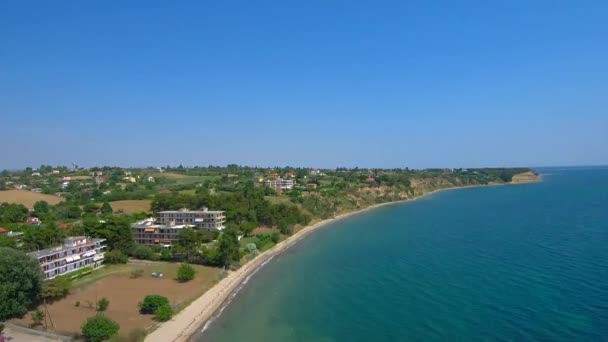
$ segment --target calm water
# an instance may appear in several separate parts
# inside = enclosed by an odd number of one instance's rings
[[[197,340],[212,341],[316,341],[499,340],[591,341],[608,340],[608,169],[543,169],[544,181],[538,184],[477,188],[442,192],[411,203],[389,206],[341,221],[323,229],[280,256],[276,257],[251,278],[235,299]]]

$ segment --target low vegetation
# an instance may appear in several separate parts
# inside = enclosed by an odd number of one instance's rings
[[[169,301],[166,297],[158,295],[147,295],[144,299],[139,306],[141,314],[155,314],[158,308],[164,305],[169,305]]]
[[[195,273],[195,272],[194,268],[190,265],[186,263],[183,263],[179,268],[177,272],[177,276],[176,279],[180,282],[186,282],[191,280],[194,279]]]
[[[119,324],[102,314],[98,314],[94,316],[89,318],[88,318],[82,326],[81,332],[86,341],[91,342],[98,342],[105,341],[111,338],[112,336],[117,334],[120,328]]]
[[[99,312],[105,312],[107,309],[110,303],[108,299],[104,297],[102,297],[97,303],[96,307],[96,311]]]

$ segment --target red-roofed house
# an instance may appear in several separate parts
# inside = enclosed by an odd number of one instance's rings
[[[4,229],[6,228],[0,227],[0,234],[4,234],[8,233],[8,230]]]
[[[69,227],[67,223],[60,223],[56,226],[60,229],[63,230],[67,230]]]
[[[28,217],[26,221],[26,224],[37,225],[41,224],[42,223],[39,218],[35,217]]]
[[[375,182],[375,178],[372,177],[368,177],[366,180],[367,183],[370,183]]]

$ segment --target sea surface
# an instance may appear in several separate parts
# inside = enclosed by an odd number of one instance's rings
[[[262,341],[266,342],[309,341],[608,341],[608,168],[539,169],[544,181],[534,184],[499,186],[442,191],[413,202],[391,205],[353,216],[325,227],[273,259],[249,279],[232,301],[194,341]]]

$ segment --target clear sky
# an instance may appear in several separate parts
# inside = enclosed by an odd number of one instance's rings
[[[117,166],[238,164],[264,166],[461,167],[608,164],[608,1],[316,1],[14,1],[0,1],[0,169],[50,164],[113,165]]]

